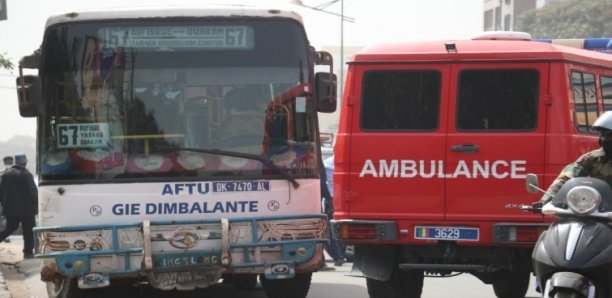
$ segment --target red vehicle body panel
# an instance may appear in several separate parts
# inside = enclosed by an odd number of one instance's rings
[[[526,191],[524,178],[527,173],[537,173],[542,187],[547,187],[563,168],[582,154],[597,147],[597,135],[593,133],[579,133],[574,122],[574,106],[569,77],[572,70],[612,76],[612,60],[611,55],[532,41],[473,40],[425,42],[372,46],[359,52],[349,64],[335,150],[334,196],[335,220],[391,220],[397,223],[397,238],[392,243],[427,245],[437,241],[414,239],[415,225],[478,227],[481,235],[477,241],[458,241],[462,245],[497,246],[493,237],[495,224],[544,223],[543,216],[522,212],[516,207],[520,204],[528,204],[539,199],[541,194],[531,194]],[[457,83],[462,71],[471,69],[535,69],[539,74],[537,124],[535,130],[484,132],[462,131],[456,127],[458,88]],[[435,70],[441,74],[440,107],[438,125],[434,131],[363,131],[360,121],[361,106],[363,74],[373,70],[413,70]],[[402,162],[424,162],[423,175],[412,177],[402,177]],[[464,152],[453,150],[453,146],[461,145],[477,146],[476,152]],[[457,52],[448,52],[445,44],[453,43]],[[486,168],[475,175],[475,163]],[[604,109],[598,94],[599,113]],[[361,243],[357,240],[348,243]],[[527,246],[533,244],[518,243]]]

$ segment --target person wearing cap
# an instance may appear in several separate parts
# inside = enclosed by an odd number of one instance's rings
[[[0,202],[3,208],[3,214],[7,219],[7,224],[4,230],[0,234],[0,242],[3,241],[16,230],[21,223],[23,233],[24,245],[23,253],[25,258],[32,258],[34,249],[33,244],[33,228],[35,225],[35,217],[38,212],[38,191],[32,174],[26,169],[27,159],[26,154],[19,154],[14,157],[15,164],[3,174],[0,183]]]
[[[2,174],[6,171],[11,167],[13,166],[14,160],[13,156],[6,156],[3,158],[3,162],[5,167],[6,168],[1,171]]]
[[[599,142],[600,148],[588,152],[581,156],[574,162],[565,167],[549,187],[543,196],[536,204],[541,206],[551,200],[553,195],[562,187],[564,183],[572,178],[590,176],[605,181],[612,186],[612,111],[607,111],[598,117],[593,124],[592,128],[599,132]]]

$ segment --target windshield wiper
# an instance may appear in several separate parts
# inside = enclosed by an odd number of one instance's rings
[[[159,151],[174,151],[178,150],[212,154],[226,156],[255,160],[259,161],[270,168],[290,181],[293,186],[297,189],[301,185],[297,181],[293,175],[285,171],[279,167],[266,157],[259,155],[244,153],[223,150],[217,149],[204,149],[184,147],[174,146],[161,146],[159,145],[154,148]]]

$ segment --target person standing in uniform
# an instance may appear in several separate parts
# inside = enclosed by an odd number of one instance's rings
[[[321,193],[324,200],[324,211],[327,215],[329,224],[329,220],[333,219],[333,182],[334,160],[334,155],[324,160],[323,162],[325,170],[323,171],[321,187],[322,189]],[[335,239],[334,234],[330,226],[329,231],[329,244],[325,246],[326,252],[333,258],[335,266],[342,266],[346,262],[345,251],[345,247],[339,241]]]
[[[3,158],[3,162],[5,167],[4,169],[0,171],[0,182],[1,180],[1,175],[5,173],[13,164],[14,160],[13,156],[6,156]],[[2,207],[0,204],[0,227],[1,225],[3,229],[4,228],[6,227],[6,219],[3,212],[2,211]],[[9,240],[8,238],[3,241],[9,243],[10,242],[10,238]]]
[[[24,258],[32,258],[34,250],[33,243],[33,228],[35,225],[35,217],[38,212],[38,191],[32,174],[26,169],[27,159],[25,154],[15,155],[15,164],[3,174],[0,183],[0,202],[3,208],[3,214],[7,219],[7,226],[0,234],[0,242],[3,241],[16,230],[20,223],[23,231],[24,249],[23,247]]]

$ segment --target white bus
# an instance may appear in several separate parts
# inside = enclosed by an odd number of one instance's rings
[[[254,288],[258,277],[268,297],[306,297],[312,274],[323,265],[322,245],[326,242],[326,218],[321,212],[320,187],[320,147],[317,112],[333,112],[336,107],[336,80],[330,53],[316,52],[309,43],[300,16],[292,12],[241,7],[212,8],[176,8],[75,12],[49,17],[40,49],[20,60],[20,76],[17,80],[20,113],[24,117],[37,117],[37,161],[40,213],[35,235],[35,257],[43,259],[41,277],[47,284],[50,297],[79,297],[91,289],[138,283],[165,290],[193,290],[223,281],[242,289]],[[38,75],[25,75],[23,69],[38,69]]]

